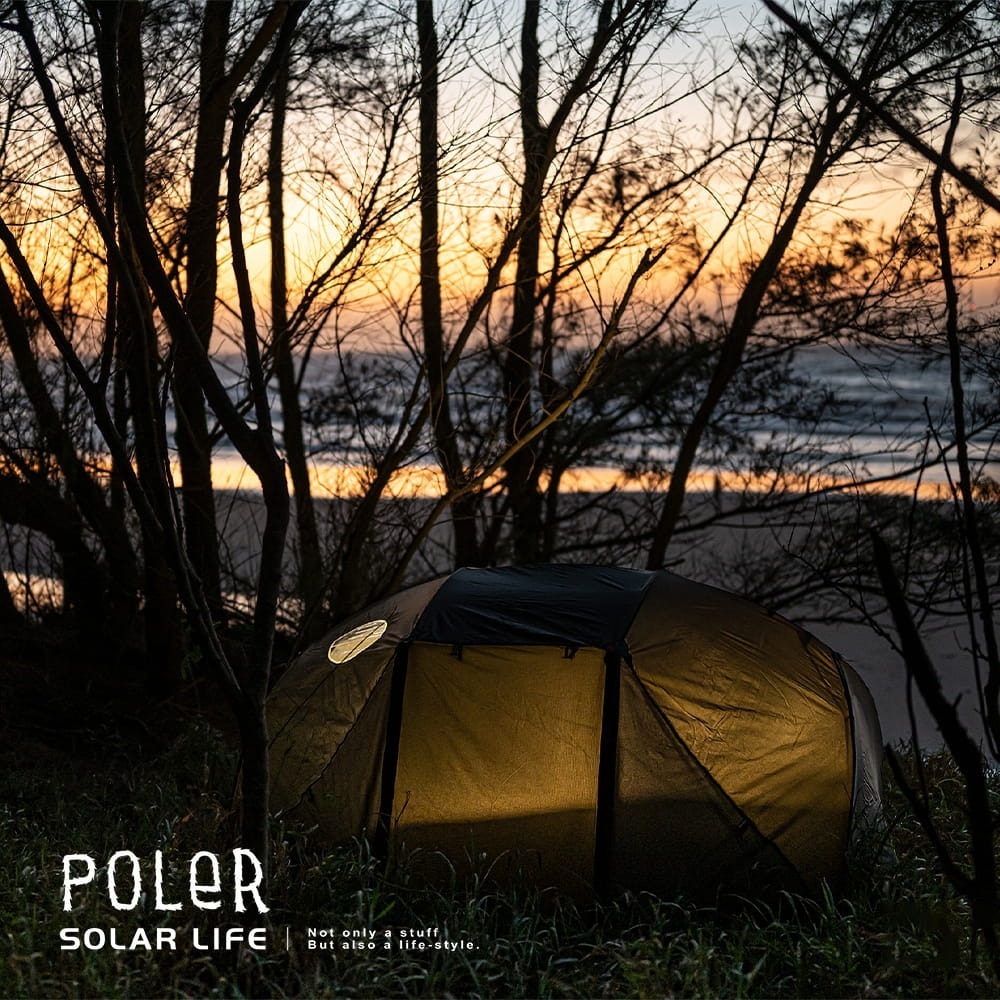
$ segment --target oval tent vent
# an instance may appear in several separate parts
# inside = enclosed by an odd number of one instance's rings
[[[377,619],[364,624],[347,632],[340,636],[330,645],[327,656],[330,661],[335,664],[340,664],[350,660],[371,646],[380,639],[386,630],[388,623],[385,619]]]

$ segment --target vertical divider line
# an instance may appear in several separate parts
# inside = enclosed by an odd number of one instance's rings
[[[621,670],[621,658],[616,652],[608,651],[604,657],[605,673],[598,772],[593,881],[596,895],[603,902],[610,898],[614,883],[614,831],[619,729]]]
[[[372,847],[374,856],[384,867],[388,864],[390,835],[392,829],[395,786],[398,764],[404,696],[409,654],[409,642],[399,644],[393,663],[382,766],[379,816]]]

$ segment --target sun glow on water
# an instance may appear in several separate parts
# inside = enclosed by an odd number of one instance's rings
[[[912,477],[894,476],[885,470],[875,475],[852,475],[846,468],[842,474],[828,473],[793,475],[774,472],[765,474],[697,468],[687,478],[687,491],[692,494],[723,493],[773,494],[780,493],[861,492],[870,494],[916,496],[921,499],[942,500],[952,495],[944,475],[924,477],[918,482]],[[569,469],[560,478],[560,491],[566,494],[620,492],[665,492],[669,485],[669,476],[633,475],[616,468],[592,466]],[[310,465],[310,483],[313,496],[319,498],[357,498],[363,495],[373,478],[371,469],[360,465],[314,462]],[[439,467],[431,465],[410,465],[394,474],[382,496],[388,499],[438,499],[447,492],[444,477]],[[246,464],[237,458],[216,457],[213,463],[213,484],[219,490],[256,492],[260,490],[260,482]],[[487,479],[484,489],[499,485],[499,474]],[[541,490],[549,487],[549,477],[543,473],[540,482]],[[178,468],[174,473],[179,486],[180,477]]]

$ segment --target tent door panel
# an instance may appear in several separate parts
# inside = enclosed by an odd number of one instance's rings
[[[588,884],[592,877],[605,668],[603,651],[583,648],[569,659],[553,647],[464,647],[458,656],[450,646],[415,643],[410,649],[403,705],[393,809],[401,839],[408,846],[442,850],[459,869],[501,856],[544,878],[569,873]]]

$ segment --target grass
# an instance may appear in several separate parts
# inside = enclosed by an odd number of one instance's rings
[[[166,749],[152,756],[106,740],[99,746],[52,754],[41,744],[25,748],[0,776],[0,995],[7,997],[290,996],[339,997],[481,996],[488,997],[769,997],[994,996],[1000,992],[983,955],[970,950],[968,908],[943,882],[930,849],[897,793],[890,794],[887,819],[897,863],[890,871],[873,874],[865,864],[844,897],[790,898],[719,909],[643,896],[624,897],[605,907],[585,905],[516,885],[498,891],[485,880],[444,891],[421,884],[406,866],[384,879],[361,847],[330,853],[312,847],[306,831],[276,826],[272,878],[269,946],[265,952],[197,952],[182,931],[176,951],[60,951],[58,933],[62,926],[117,928],[130,936],[135,927],[237,925],[233,914],[156,913],[150,891],[136,911],[115,912],[102,889],[79,893],[72,913],[62,912],[62,854],[87,852],[104,864],[111,852],[128,848],[150,864],[156,849],[176,868],[197,850],[228,851],[234,836],[228,805],[235,763],[220,736],[204,724],[191,724]],[[475,947],[456,951],[309,950],[306,926],[342,933],[375,929],[378,943],[411,927]],[[959,851],[965,841],[960,783],[942,757],[927,758],[938,824]]]

